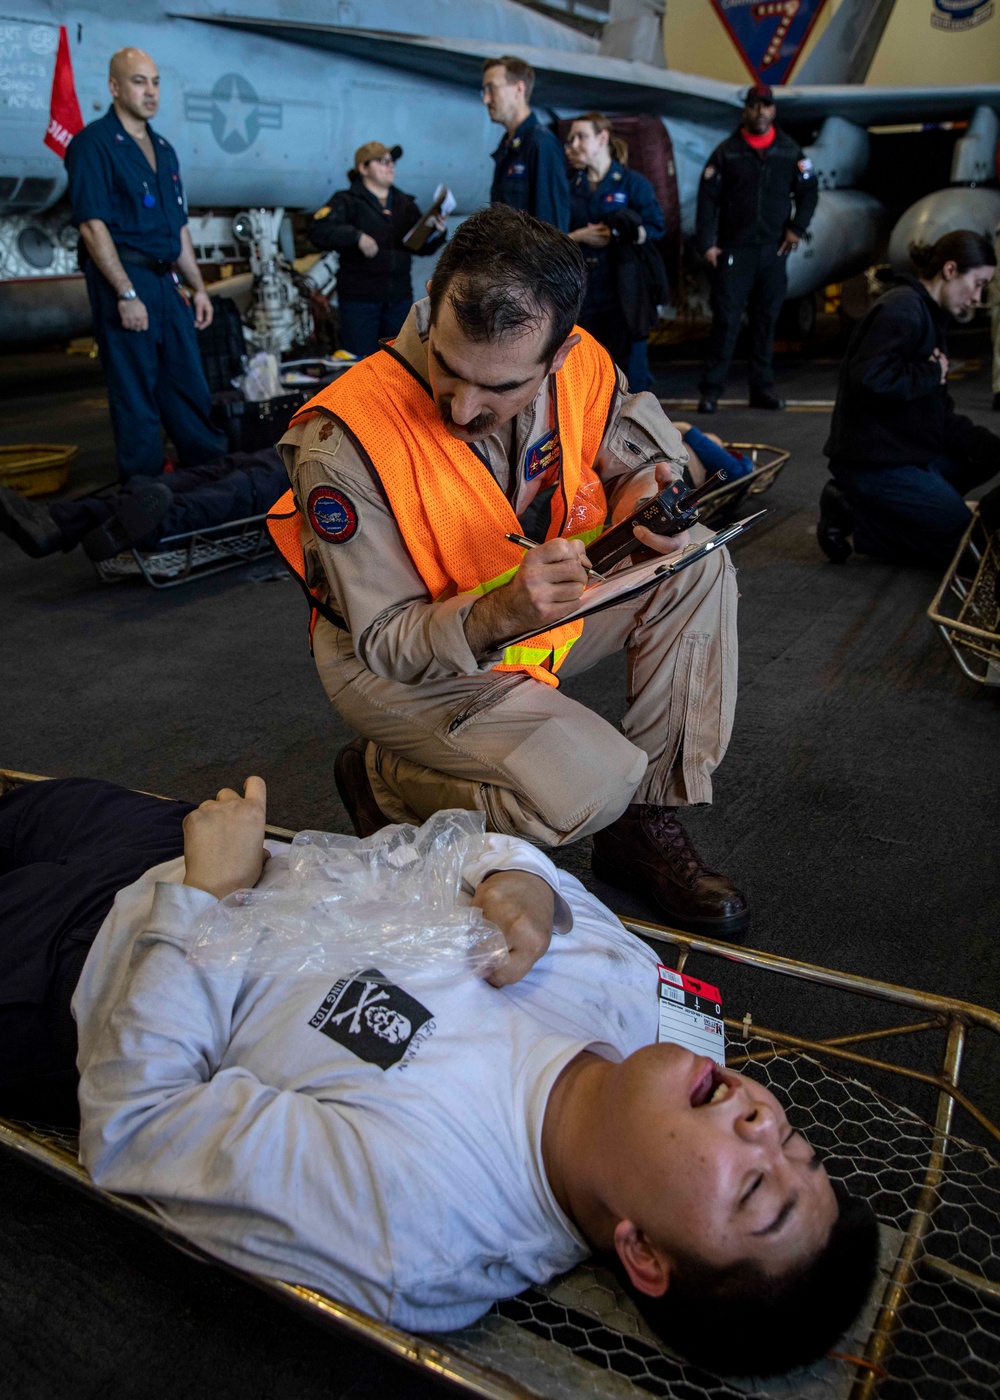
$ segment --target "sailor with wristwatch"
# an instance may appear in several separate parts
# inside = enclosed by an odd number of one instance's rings
[[[159,76],[153,59],[139,49],[125,48],[113,55],[108,78],[113,102],[106,115],[83,128],[70,143],[65,157],[74,222],[81,234],[80,254],[93,315],[94,330],[106,379],[120,478],[154,476],[164,469],[161,423],[176,448],[182,466],[193,467],[224,455],[227,439],[210,421],[210,396],[198,347],[197,332],[211,324],[213,309],[199,271],[187,225],[187,209],[176,152],[149,124],[159,106]]]

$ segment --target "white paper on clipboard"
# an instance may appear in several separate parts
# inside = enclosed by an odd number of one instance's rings
[[[639,595],[713,552],[741,534],[765,514],[767,510],[762,510],[721,530],[709,540],[689,546],[677,555],[658,557],[611,574],[605,581],[589,584],[574,610],[551,625],[560,626],[613,606]],[[534,631],[503,639],[497,647],[516,644],[538,634],[537,627]]]

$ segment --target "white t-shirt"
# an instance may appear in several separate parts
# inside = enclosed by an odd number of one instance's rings
[[[198,1246],[244,1269],[316,1288],[408,1330],[448,1330],[470,1324],[496,1301],[570,1268],[590,1251],[548,1188],[540,1139],[548,1095],[562,1068],[585,1047],[615,1059],[657,1039],[657,958],[574,879],[525,842],[493,836],[462,876],[470,891],[492,870],[515,867],[541,875],[557,893],[557,932],[549,952],[519,984],[501,990],[470,978],[445,986],[384,986],[359,974],[330,985],[330,977],[256,977],[204,971],[185,958],[193,924],[213,897],[183,886],[183,859],[158,866],[120,893],[93,946],[72,1003],[79,1030],[81,1160],[97,1184],[112,1191],[144,1196]],[[274,844],[264,883],[280,870],[285,848]]]

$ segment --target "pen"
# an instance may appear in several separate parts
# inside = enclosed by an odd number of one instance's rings
[[[505,538],[512,543],[524,549],[532,549],[538,546],[540,542],[529,539],[521,535],[514,533],[506,533]],[[592,579],[601,582],[606,582],[606,577],[593,569],[588,569],[588,576]]]

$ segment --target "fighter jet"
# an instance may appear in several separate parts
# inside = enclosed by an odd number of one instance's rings
[[[13,0],[0,24],[0,342],[81,334],[90,320],[66,206],[63,162],[43,146],[59,24],[66,24],[77,93],[85,122],[107,110],[107,58],[126,43],[147,49],[161,67],[162,99],[156,125],[179,151],[199,257],[219,263],[247,257],[232,228],[250,238],[264,230],[280,248],[281,211],[316,209],[340,185],[355,148],[369,138],[404,146],[399,182],[426,205],[442,180],[456,195],[459,218],[487,201],[492,168],[489,154],[499,138],[480,100],[482,60],[514,51],[538,73],[533,106],[553,121],[590,108],[653,119],[662,137],[659,163],[679,240],[693,231],[698,181],[711,150],[739,122],[741,87],[666,69],[646,5],[615,0],[600,38],[511,0],[422,0],[418,8],[398,0],[301,0],[293,8],[276,0],[149,0],[128,19],[114,0]],[[868,160],[868,124],[969,119],[968,134],[957,144],[950,189],[933,193],[913,232],[965,225],[994,227],[1000,195],[976,188],[990,177],[1000,124],[1000,84],[958,88],[885,88],[826,82],[776,88],[779,122],[819,133],[808,149],[822,190],[811,236],[789,260],[789,298],[809,299],[815,289],[865,268],[884,237],[884,211],[876,198],[855,188]],[[833,59],[812,66],[825,77],[842,75]],[[856,51],[841,65],[846,79],[859,75]]]

